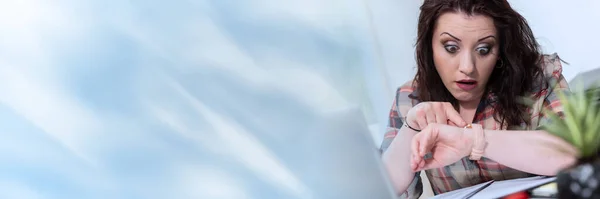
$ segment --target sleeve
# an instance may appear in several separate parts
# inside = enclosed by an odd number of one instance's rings
[[[558,92],[570,92],[569,86],[567,82],[562,74],[562,67],[561,60],[556,53],[551,55],[546,55],[543,60],[544,76],[544,80],[548,82],[548,87],[546,90],[542,90],[539,101],[541,105],[541,109],[539,112],[539,117],[538,124],[536,129],[541,129],[545,126],[548,125],[551,120],[542,110],[550,110],[555,113],[561,117],[563,116],[563,107],[559,99]]]
[[[411,84],[407,83],[398,89],[391,108],[389,115],[389,119],[388,124],[384,138],[382,143],[380,149],[382,153],[386,151],[404,123],[403,115],[405,115],[412,106],[412,100],[408,97],[413,91]],[[407,199],[418,198],[422,195],[423,189],[422,181],[420,176],[420,172],[416,172],[411,183],[405,192],[399,195],[399,199]]]

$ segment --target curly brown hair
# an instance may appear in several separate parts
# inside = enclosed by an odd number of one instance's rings
[[[443,101],[452,103],[456,109],[459,103],[447,89],[444,85],[434,66],[432,44],[432,36],[436,21],[441,14],[448,12],[460,12],[469,15],[484,15],[493,18],[499,38],[499,60],[497,64],[503,63],[503,67],[495,67],[486,86],[486,94],[494,94],[494,101],[483,101],[492,105],[495,110],[494,119],[500,123],[502,127],[512,127],[530,123],[526,105],[520,102],[521,97],[531,95],[535,87],[541,86],[547,88],[548,84],[540,85],[534,85],[543,75],[543,70],[540,65],[542,58],[539,46],[526,20],[512,8],[506,0],[425,0],[420,9],[416,47],[417,74],[412,82],[418,84],[416,90],[419,96],[412,96],[421,101]]]

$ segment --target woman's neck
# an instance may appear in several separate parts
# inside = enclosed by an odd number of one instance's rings
[[[478,106],[480,102],[480,99],[476,100],[468,101],[459,101],[458,105],[459,105],[460,110],[466,110],[477,109]]]
[[[480,98],[479,100],[474,100],[466,102],[464,101],[459,102],[459,112],[462,118],[468,123],[472,123],[475,117],[476,112],[480,102]]]

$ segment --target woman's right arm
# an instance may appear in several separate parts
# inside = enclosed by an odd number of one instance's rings
[[[388,127],[381,148],[383,153],[382,159],[394,188],[401,198],[418,198],[422,193],[422,184],[419,172],[413,172],[410,166],[412,156],[411,149],[411,143],[412,139],[418,132],[410,128],[404,126],[405,121],[411,128],[424,129],[430,123],[453,124],[461,127],[467,124],[461,117],[459,113],[454,109],[450,103],[442,102],[426,102],[420,103],[413,107],[413,100],[408,97],[413,91],[412,85],[408,83],[398,89],[390,114]],[[406,115],[406,119],[402,118]],[[423,161],[418,164],[423,164]]]
[[[401,198],[418,198],[422,193],[422,183],[418,171],[417,173],[413,172],[410,166],[411,151],[410,149],[412,138],[417,132],[414,131],[408,128],[404,127],[387,132],[386,137],[396,134],[386,150],[384,152],[382,158],[393,186],[396,191],[396,193],[401,195]]]
[[[418,198],[422,193],[422,182],[418,172],[416,173],[411,170],[410,165],[411,150],[410,149],[412,138],[417,132],[403,126],[404,122],[403,115],[407,115],[408,111],[412,106],[411,100],[408,96],[412,91],[411,87],[405,86],[398,89],[390,113],[388,126],[381,148],[383,154],[382,159],[396,193],[400,195],[400,198]]]

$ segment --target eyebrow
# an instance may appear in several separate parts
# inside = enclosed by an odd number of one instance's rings
[[[447,32],[444,32],[440,34],[440,36],[444,34],[446,34],[458,41],[460,42],[461,40],[451,34]]]
[[[446,34],[451,37],[460,42],[461,42],[461,39],[458,38],[447,32],[444,32],[439,35],[441,35]],[[478,42],[482,41],[488,38],[492,38],[496,39],[497,38],[493,35],[489,35],[489,36],[484,37],[478,40]]]
[[[496,39],[496,37],[492,35],[491,35],[484,37],[478,40],[478,42],[480,42],[488,38],[492,38]]]

